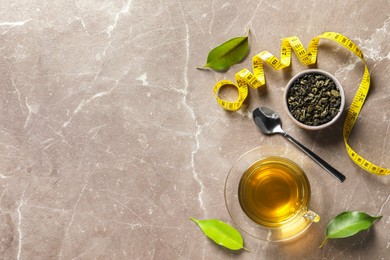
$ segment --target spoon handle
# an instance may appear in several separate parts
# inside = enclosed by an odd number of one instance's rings
[[[282,134],[291,142],[299,148],[322,167],[330,174],[335,177],[341,182],[343,182],[346,178],[344,175],[334,168],[329,164],[313,152],[299,142],[295,139],[286,133]]]

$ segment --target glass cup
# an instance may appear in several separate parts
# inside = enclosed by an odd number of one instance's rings
[[[241,229],[254,236],[263,240],[272,241],[283,241],[291,239],[301,234],[314,222],[319,222],[320,216],[308,209],[311,197],[310,183],[304,171],[296,163],[280,154],[280,156],[275,155],[275,150],[279,150],[283,152],[286,149],[271,147],[274,151],[273,155],[267,155],[272,153],[261,151],[265,148],[256,148],[246,153],[237,160],[230,171],[225,184],[225,201],[229,212],[232,218]]]

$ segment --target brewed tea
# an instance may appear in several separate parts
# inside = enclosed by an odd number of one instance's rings
[[[307,204],[310,199],[310,189],[308,181],[299,166],[287,159],[279,157],[269,157],[256,162],[247,169],[241,178],[239,185],[239,202],[241,207],[248,217],[257,223],[269,227],[276,227],[282,225],[299,213],[301,209],[306,208]]]

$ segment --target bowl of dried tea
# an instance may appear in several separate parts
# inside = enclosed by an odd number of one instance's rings
[[[310,69],[299,73],[292,78],[288,83],[285,92],[284,98],[286,111],[290,118],[299,126],[305,129],[312,130],[318,130],[323,129],[331,125],[337,121],[341,115],[345,105],[345,96],[343,88],[337,79],[331,74],[325,71],[317,69]]]

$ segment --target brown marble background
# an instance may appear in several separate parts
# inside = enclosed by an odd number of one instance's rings
[[[372,1],[172,1],[108,0],[41,1],[19,0],[0,2],[0,254],[2,259],[303,259],[388,259],[390,254],[390,208],[389,177],[377,177],[362,171],[347,157],[342,138],[343,117],[334,127],[318,132],[307,132],[294,126],[283,110],[281,99],[285,85],[292,75],[307,68],[292,57],[292,67],[281,72],[265,67],[267,82],[265,91],[251,91],[244,108],[236,112],[226,112],[218,106],[212,94],[212,87],[217,81],[225,78],[233,80],[236,72],[245,67],[251,68],[251,56],[265,49],[279,56],[281,38],[297,35],[306,46],[310,39],[326,31],[334,31],[344,34],[358,44],[363,51],[372,76],[371,90],[350,140],[351,146],[365,157],[381,165],[390,167],[390,97],[389,78],[390,4],[388,0]],[[224,205],[223,188],[227,172],[236,158],[249,149],[262,145],[290,145],[280,136],[269,137],[259,134],[251,119],[251,109],[261,105],[269,106],[280,112],[285,130],[320,155],[347,176],[347,182],[340,184],[315,165],[316,172],[308,173],[313,189],[313,194],[321,203],[314,205],[323,219],[298,240],[283,244],[265,243],[244,234],[245,244],[252,252],[231,252],[212,243],[188,217],[217,218],[234,225]],[[318,67],[334,74],[345,87],[348,107],[356,91],[363,72],[363,65],[358,59],[334,43],[325,40],[320,42]],[[335,215],[346,210],[362,210],[374,215],[380,214],[384,217],[369,231],[347,239],[329,242],[324,249],[319,249],[327,222]],[[233,37],[243,35],[250,28],[250,57],[225,73],[195,70],[205,63],[208,52],[214,47]]]

